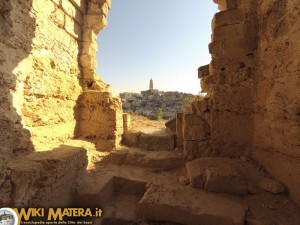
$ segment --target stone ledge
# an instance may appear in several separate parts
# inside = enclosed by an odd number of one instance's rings
[[[265,167],[268,172],[277,179],[284,183],[288,190],[289,195],[298,206],[300,206],[300,188],[299,190],[300,182],[300,164],[298,158],[292,157],[276,152],[269,151],[261,149],[256,149],[253,153],[253,158],[258,162]]]
[[[123,134],[123,138],[122,143],[130,147],[135,147],[146,150],[151,151],[173,151],[175,147],[175,135],[172,133],[167,132],[165,133],[158,133],[160,134],[154,133],[149,133],[127,131]]]
[[[171,119],[165,123],[165,125],[169,131],[176,132],[176,118],[172,118],[174,119]]]
[[[213,31],[212,38],[213,41],[227,40],[236,40],[244,38],[249,36],[253,36],[257,35],[258,31],[257,23],[253,22],[246,22],[244,23],[240,23],[226,26],[222,26],[214,29]]]
[[[209,63],[208,65],[202,66],[201,65],[198,69],[198,78],[202,78],[210,75],[209,70]]]
[[[9,174],[6,178],[11,184],[10,190],[4,190],[2,185],[1,188],[1,193],[10,193],[11,199],[6,199],[5,203],[1,195],[0,205],[12,205],[18,207],[24,207],[28,206],[32,207],[39,206],[63,207],[69,205],[72,201],[72,195],[76,186],[77,179],[87,166],[87,161],[86,150],[82,148],[61,145],[61,147],[48,151],[31,153],[8,162],[7,167]]]
[[[229,10],[223,11],[216,13],[213,19],[212,26],[213,31],[216,28],[223,26],[231,25],[239,23],[243,23],[245,19],[246,15],[241,9],[232,9],[234,10]]]
[[[147,191],[139,203],[139,210],[144,217],[150,220],[159,221],[170,221],[182,224],[191,225],[244,225],[245,216],[248,208],[248,206],[238,199],[210,193],[188,187],[175,187],[169,188],[164,186],[152,185]]]

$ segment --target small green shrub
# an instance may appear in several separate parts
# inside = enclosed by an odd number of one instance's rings
[[[163,111],[162,108],[158,108],[158,109],[155,116],[155,120],[161,120],[162,118]]]

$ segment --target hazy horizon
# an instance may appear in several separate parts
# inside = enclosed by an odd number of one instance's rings
[[[203,2],[196,0],[188,0],[183,4],[177,0],[151,1],[130,0],[126,1],[117,0],[113,0],[111,9],[108,16],[108,25],[100,34],[98,38],[99,51],[97,55],[98,63],[97,71],[102,79],[112,86],[112,91],[117,94],[124,92],[140,93],[140,91],[149,90],[149,82],[151,78],[154,80],[154,88],[163,91],[177,91],[187,93],[197,94],[200,90],[200,81],[197,75],[197,67],[210,63],[211,57],[208,50],[208,44],[210,43],[211,29],[211,21],[217,9],[217,5],[210,1]]]

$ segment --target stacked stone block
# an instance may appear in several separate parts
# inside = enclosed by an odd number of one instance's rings
[[[209,50],[212,55],[212,60],[209,66],[209,75],[207,72],[207,66],[200,69],[199,78],[201,78],[202,90],[207,93],[210,98],[211,128],[211,134],[212,152],[227,156],[238,156],[250,151],[254,129],[253,124],[253,102],[255,87],[255,81],[253,78],[256,56],[258,39],[256,1],[241,1],[229,0],[227,1],[217,1],[220,5],[221,11],[216,14],[213,20],[212,25],[213,32],[212,41],[209,46]]]
[[[182,131],[178,130],[176,135],[179,135],[179,141],[182,140],[184,155],[187,160],[191,160],[203,156],[211,156],[211,150],[210,141],[211,137],[210,118],[210,113],[208,107],[209,98],[204,98],[203,100],[192,102],[192,113],[184,113],[178,116],[179,121],[176,123],[182,125],[181,127]],[[179,129],[181,128],[178,126],[176,127]],[[182,118],[182,120],[179,119]]]
[[[82,76],[81,81],[84,89],[104,91],[108,91],[109,86],[101,80],[95,71],[97,66],[97,62],[96,55],[98,48],[97,41],[97,37],[99,33],[107,24],[107,20],[108,12],[111,7],[111,3],[110,0],[89,0],[87,3],[87,9],[86,13],[83,17],[83,32],[82,47],[80,55],[80,62],[82,69]]]
[[[76,137],[81,138],[88,139],[96,144],[96,149],[100,151],[110,151],[117,146],[121,139],[123,128],[123,114],[121,106],[120,99],[111,97],[111,93],[107,92],[93,91],[87,91],[82,94],[79,99],[78,110]]]

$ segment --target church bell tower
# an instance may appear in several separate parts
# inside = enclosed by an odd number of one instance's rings
[[[149,86],[149,90],[153,90],[153,82],[152,78],[151,78]]]

